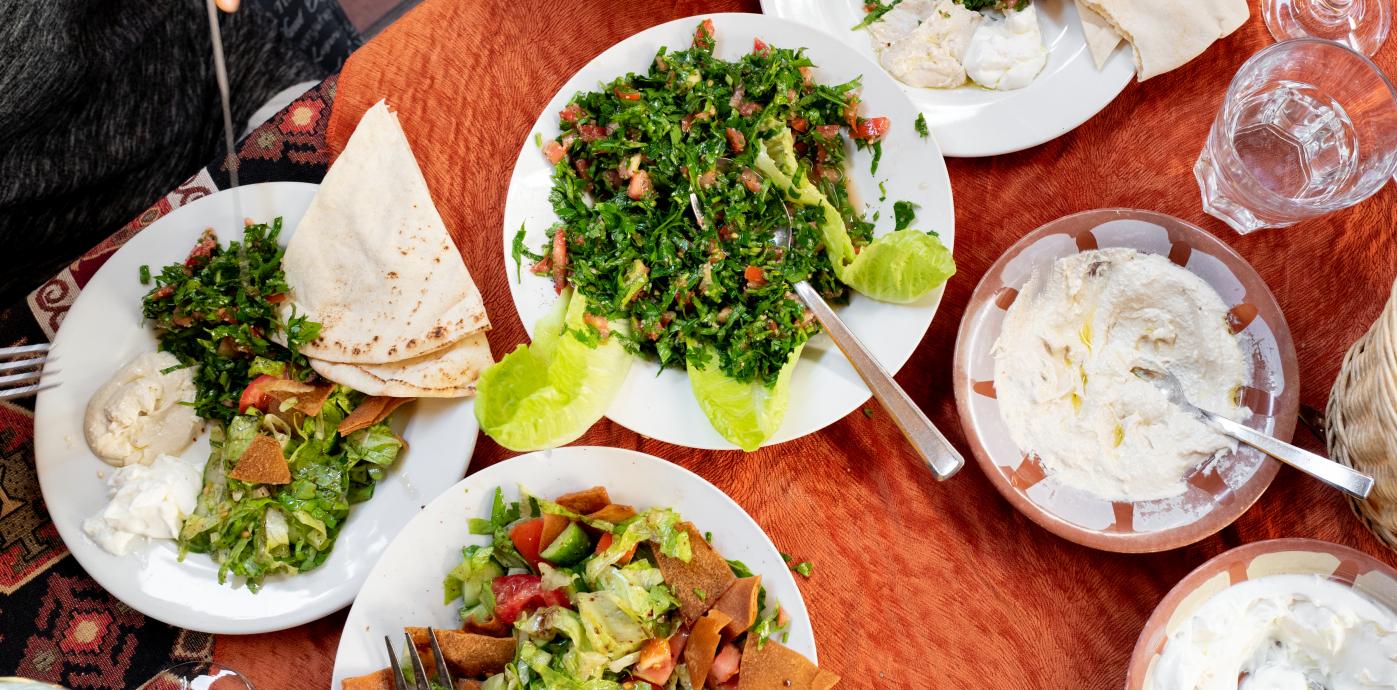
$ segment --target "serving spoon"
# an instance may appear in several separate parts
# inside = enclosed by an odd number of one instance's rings
[[[1131,371],[1135,376],[1152,384],[1163,393],[1169,402],[1210,423],[1226,435],[1258,450],[1358,499],[1366,499],[1375,483],[1372,478],[1339,463],[1279,440],[1215,413],[1198,407],[1189,402],[1180,381],[1166,369],[1146,366],[1134,366]]]

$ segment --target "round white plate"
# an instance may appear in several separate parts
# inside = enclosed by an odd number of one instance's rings
[[[536,322],[552,308],[557,298],[550,279],[523,270],[517,280],[510,252],[515,232],[525,226],[527,246],[540,247],[557,219],[548,200],[552,169],[534,142],[534,132],[549,140],[559,133],[557,114],[577,91],[589,90],[628,72],[645,72],[660,47],[687,48],[701,19],[714,20],[718,57],[733,60],[750,51],[755,37],[777,47],[804,47],[816,66],[815,77],[820,83],[838,84],[863,74],[863,113],[892,118],[876,178],[870,174],[871,153],[850,148],[850,172],[869,215],[880,210],[875,236],[891,231],[894,223],[893,202],[906,199],[920,206],[914,227],[937,231],[947,248],[954,246],[954,217],[950,184],[942,155],[933,139],[918,137],[913,126],[918,111],[894,81],[868,60],[825,34],[795,23],[756,14],[717,14],[681,19],[647,29],[606,50],[573,76],[548,103],[524,142],[511,178],[504,216],[503,251],[512,297],[525,328],[532,334]],[[674,368],[659,373],[656,361],[638,360],[606,416],[635,432],[677,445],[709,449],[736,448],[713,429],[692,394],[686,372]],[[809,343],[791,381],[791,403],[782,427],[764,445],[776,444],[818,431],[848,414],[871,397],[867,388],[834,344],[823,334]],[[939,288],[915,303],[902,305],[883,303],[855,294],[849,305],[839,310],[841,317],[888,370],[898,372],[923,338],[942,296]],[[887,191],[884,202],[877,183],[883,182]]]
[[[1010,91],[994,91],[971,85],[943,90],[900,85],[924,114],[931,130],[947,157],[991,156],[1022,150],[1051,140],[1077,127],[1109,104],[1123,90],[1135,73],[1131,48],[1123,41],[1100,69],[1096,67],[1087,46],[1075,3],[1070,0],[1034,0],[1044,41],[1050,52],[1047,64],[1029,87]],[[760,0],[764,13],[807,24],[830,34],[871,61],[878,63],[872,40],[867,30],[850,30],[864,18],[863,0]]]
[[[241,585],[217,583],[217,565],[205,554],[189,554],[181,564],[174,542],[159,540],[120,558],[105,551],[83,532],[82,521],[99,511],[108,499],[103,478],[116,470],[91,453],[83,436],[82,419],[89,396],[117,369],[141,353],[156,350],[155,334],[142,324],[141,299],[150,287],[139,284],[138,268],[145,263],[154,270],[184,259],[205,227],[214,227],[225,244],[238,218],[247,217],[261,222],[282,216],[284,245],[315,195],[316,184],[283,182],[251,185],[205,197],[171,212],[131,239],[93,277],[69,311],[55,339],[44,379],[62,384],[37,396],[35,419],[36,465],[44,500],[62,539],[83,568],[110,593],[145,615],[176,626],[211,633],[260,633],[296,626],[342,608],[353,599],[378,554],[405,523],[442,488],[464,475],[478,430],[471,403],[454,400],[419,401],[409,406],[400,431],[411,446],[379,485],[372,499],[353,507],[331,555],[320,568],[302,575],[269,577],[256,595]],[[206,433],[181,456],[202,469],[210,451]],[[234,194],[238,195],[242,211],[235,210]]]
[[[762,578],[762,584],[792,617],[786,645],[817,663],[813,631],[807,610],[791,572],[759,525],[734,501],[700,476],[656,457],[634,451],[607,447],[566,447],[524,455],[496,464],[469,476],[437,498],[394,539],[368,577],[346,620],[335,660],[332,688],[340,688],[345,678],[371,673],[389,665],[383,637],[389,634],[397,647],[405,627],[460,628],[456,606],[442,603],[442,579],[459,562],[462,546],[487,543],[486,537],[468,534],[468,519],[488,517],[495,487],[503,487],[507,498],[517,500],[519,485],[546,498],[603,484],[615,501],[640,508],[672,507],[701,531],[713,532],[713,546],[727,559],[741,560]]]

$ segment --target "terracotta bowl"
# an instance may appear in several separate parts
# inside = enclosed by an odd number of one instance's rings
[[[1063,217],[1033,231],[1009,248],[988,270],[973,293],[959,329],[953,374],[958,413],[974,456],[989,479],[1010,503],[1039,525],[1064,538],[1090,547],[1119,552],[1154,552],[1185,546],[1219,531],[1247,510],[1261,495],[1278,472],[1279,463],[1246,446],[1197,468],[1186,479],[1188,490],[1180,496],[1146,501],[1111,501],[1063,484],[1048,476],[1038,458],[1016,447],[1001,417],[995,393],[993,347],[999,337],[1005,312],[1035,269],[1046,271],[1058,258],[1097,248],[1127,247],[1164,256],[1206,281],[1231,309],[1230,320],[1250,363],[1251,377],[1244,385],[1243,402],[1251,412],[1244,424],[1286,441],[1294,432],[1299,396],[1296,356],[1287,324],[1270,290],[1250,265],[1220,240],[1193,225],[1160,213],[1126,209],[1101,209]]]
[[[1397,610],[1397,571],[1367,554],[1348,547],[1319,540],[1287,538],[1251,543],[1225,552],[1204,563],[1181,580],[1164,598],[1147,621],[1137,641],[1127,672],[1126,690],[1142,690],[1148,686],[1153,668],[1163,651],[1169,635],[1190,618],[1203,603],[1229,586],[1243,581],[1272,575],[1295,574],[1317,574],[1351,587],[1393,610]]]

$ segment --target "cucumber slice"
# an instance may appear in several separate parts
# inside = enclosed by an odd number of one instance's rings
[[[549,544],[540,553],[540,557],[555,565],[562,566],[568,566],[577,563],[589,554],[592,549],[592,545],[585,531],[575,522],[570,522],[568,526]]]
[[[504,569],[492,561],[488,561],[477,568],[471,574],[470,579],[462,583],[462,602],[463,608],[469,608],[479,604],[482,596],[482,591],[488,589],[495,578],[505,574]]]

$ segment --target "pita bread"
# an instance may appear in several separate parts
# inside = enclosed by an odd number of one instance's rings
[[[738,579],[717,599],[713,610],[723,612],[730,619],[723,632],[730,638],[734,638],[749,629],[755,621],[759,611],[758,602],[761,584],[761,575],[755,575],[750,577]]]
[[[345,436],[383,421],[399,407],[413,400],[412,398],[401,398],[377,396],[368,396],[340,422],[336,430],[341,436]]]
[[[1121,35],[1101,16],[1078,0],[1075,0],[1076,7],[1082,26],[1086,42],[1096,67],[1100,70],[1122,39]]]
[[[1217,40],[1232,33],[1249,18],[1249,10],[1246,0],[1086,0],[1078,0],[1078,4],[1095,12],[1133,46],[1138,79],[1142,81],[1180,67],[1202,53]]]
[[[311,359],[310,364],[315,371],[325,378],[370,395],[397,397],[460,397],[474,395],[476,382],[482,372],[494,363],[485,333],[481,332],[466,337],[447,348],[424,356],[395,362],[378,364],[350,364]]]
[[[732,622],[727,614],[715,609],[710,611],[694,624],[688,640],[684,648],[682,656],[690,676],[691,685],[695,688],[703,688],[722,639],[722,630]]]
[[[480,295],[433,203],[429,190],[396,114],[382,100],[366,111],[340,156],[331,167],[284,253],[283,265],[291,290],[285,308],[321,324],[319,337],[301,347],[302,355],[330,362],[366,364],[404,361],[441,350],[490,326]]]
[[[686,522],[681,525],[689,535],[692,557],[687,562],[666,555],[657,551],[654,556],[665,582],[669,586],[680,603],[680,612],[686,622],[692,625],[711,608],[719,596],[737,580],[725,559],[715,551],[691,523]]]
[[[587,489],[562,495],[556,498],[554,502],[565,508],[584,515],[596,512],[603,509],[611,503],[607,490],[602,486],[595,486]]]

